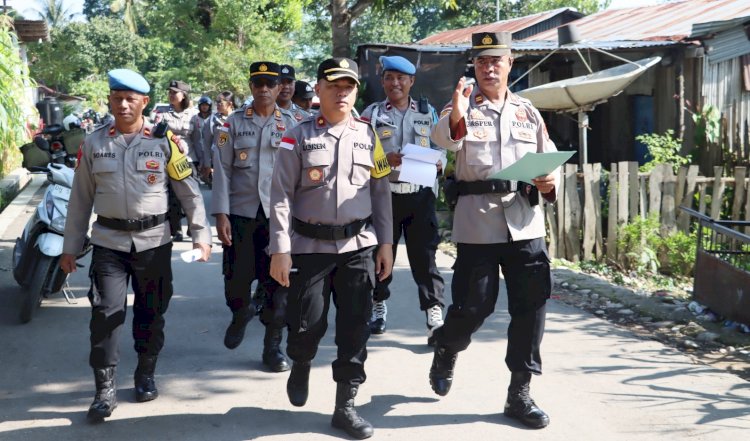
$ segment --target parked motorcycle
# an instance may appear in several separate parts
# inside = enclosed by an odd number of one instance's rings
[[[44,166],[25,166],[33,173],[46,173],[49,183],[42,199],[23,231],[22,236],[17,238],[13,251],[13,275],[17,283],[22,287],[23,297],[21,304],[20,319],[23,323],[29,322],[44,298],[61,291],[68,303],[75,303],[75,297],[68,287],[66,273],[61,270],[59,265],[63,247],[63,238],[68,204],[74,176],[73,168],[67,167],[65,157],[66,153],[60,154],[60,149],[54,149],[43,136],[37,136],[33,144],[40,150],[48,153],[51,162]],[[91,248],[87,236],[83,253],[77,255],[79,259],[87,254]]]

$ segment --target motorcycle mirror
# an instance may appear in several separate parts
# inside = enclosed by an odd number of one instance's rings
[[[36,146],[43,151],[48,152],[50,151],[50,147],[49,143],[44,137],[40,136],[36,136],[33,141]]]

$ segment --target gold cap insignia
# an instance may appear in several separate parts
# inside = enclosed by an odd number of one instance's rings
[[[339,66],[343,68],[349,68],[349,63],[345,60],[341,60]]]
[[[268,70],[268,68],[265,64],[261,64],[258,69],[260,70],[258,71],[264,72]]]
[[[489,45],[493,43],[493,41],[492,37],[488,34],[481,40],[482,44],[487,45]]]

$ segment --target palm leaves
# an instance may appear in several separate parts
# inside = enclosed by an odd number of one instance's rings
[[[41,19],[45,20],[50,28],[57,28],[65,25],[76,18],[79,14],[72,11],[70,7],[66,5],[66,0],[37,0],[37,7],[29,9],[31,12],[36,14]]]
[[[112,3],[110,8],[113,13],[121,13],[124,21],[126,25],[131,32],[136,33],[138,24],[139,11],[145,2],[142,0],[114,0]]]

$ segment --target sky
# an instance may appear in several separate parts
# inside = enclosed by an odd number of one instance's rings
[[[615,8],[619,8],[639,6],[661,3],[664,0],[612,0],[611,2],[610,9]],[[32,1],[26,0],[6,0],[6,3],[23,13],[27,10],[33,7],[37,0]],[[66,5],[70,6],[72,12],[81,12],[82,10],[83,0],[65,0]],[[27,18],[32,18],[29,13]],[[0,4],[2,4],[2,0],[0,0]]]

